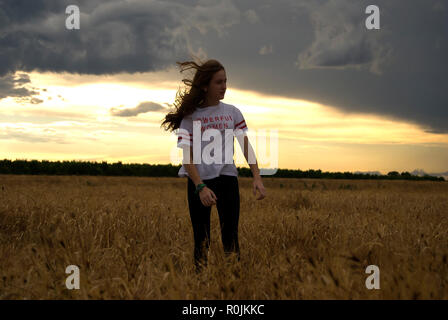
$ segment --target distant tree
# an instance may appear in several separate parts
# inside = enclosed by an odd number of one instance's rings
[[[399,173],[396,171],[391,171],[390,173],[389,171],[387,175],[390,176],[395,177],[399,176]]]

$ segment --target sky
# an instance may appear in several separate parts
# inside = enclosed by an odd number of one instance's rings
[[[88,1],[42,0],[0,0],[0,159],[75,160],[162,164],[180,164],[181,150],[176,147],[176,132],[166,132],[160,125],[165,115],[171,110],[177,91],[184,88],[181,80],[192,75],[179,72],[175,62],[191,60],[193,55],[203,59],[218,59],[226,69],[227,91],[223,102],[236,106],[244,115],[260,168],[281,168],[306,170],[379,172],[423,170],[428,173],[448,173],[448,61],[448,3],[436,0],[378,1],[323,0],[171,1],[129,0]],[[80,11],[80,29],[66,29],[66,7],[77,4]],[[366,29],[366,7],[373,4],[379,8],[380,29]],[[247,167],[237,144],[235,164]],[[269,153],[261,153],[262,136],[267,138]]]

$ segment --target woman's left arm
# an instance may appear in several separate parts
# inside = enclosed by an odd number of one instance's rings
[[[261,177],[260,172],[256,158],[247,136],[248,135],[244,135],[244,155],[248,164],[249,164],[253,177],[253,192],[255,196],[256,194],[257,189],[258,190],[260,194],[257,198],[257,200],[261,200],[266,197],[266,193]],[[252,156],[255,161],[254,163],[250,163],[248,154],[249,152],[249,148],[250,148]]]

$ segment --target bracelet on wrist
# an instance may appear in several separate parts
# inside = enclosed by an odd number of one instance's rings
[[[198,194],[206,185],[205,183],[201,183],[196,186],[195,194]]]

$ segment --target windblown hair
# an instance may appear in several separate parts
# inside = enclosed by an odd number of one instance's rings
[[[176,63],[180,68],[181,73],[190,69],[196,69],[193,79],[183,79],[182,82],[191,88],[182,90],[177,92],[174,104],[175,110],[166,115],[161,125],[167,131],[173,131],[179,128],[181,122],[184,117],[193,113],[198,108],[206,107],[205,104],[206,93],[204,87],[208,86],[214,74],[219,71],[224,69],[221,63],[216,60],[211,59],[202,64],[200,61],[198,65],[195,61],[177,62]]]

